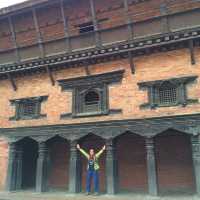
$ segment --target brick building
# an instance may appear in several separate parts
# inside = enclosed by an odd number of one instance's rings
[[[86,163],[76,150],[76,144],[80,143],[84,149],[93,147],[97,150],[105,143],[107,149],[101,160],[101,191],[110,194],[125,192],[143,192],[155,195],[167,192],[186,192],[200,194],[200,101],[200,1],[196,0],[32,0],[24,3],[6,8],[0,10],[0,126],[0,189],[11,191],[32,189],[38,192],[45,192],[51,190],[63,190],[75,193],[82,192],[85,188]]]

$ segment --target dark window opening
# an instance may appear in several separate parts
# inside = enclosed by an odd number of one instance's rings
[[[79,25],[79,33],[86,33],[94,31],[94,26],[93,22],[87,22],[89,23],[84,23]]]
[[[84,97],[83,113],[84,112],[96,112],[100,111],[100,98],[98,93],[94,91],[89,91]]]
[[[20,104],[20,115],[23,116],[27,117],[28,116],[32,116],[38,113],[36,113],[37,111],[37,102],[32,101],[30,100],[31,101],[27,101],[25,102]]]
[[[99,95],[94,91],[90,91],[92,92],[88,92],[85,96],[85,104],[88,105],[93,105],[98,103],[99,101]]]
[[[177,103],[177,87],[169,83],[164,83],[158,90],[158,96],[159,102],[158,100],[159,105],[172,105]]]

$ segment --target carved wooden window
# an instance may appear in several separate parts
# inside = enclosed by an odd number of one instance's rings
[[[94,116],[99,115],[114,114],[121,113],[121,109],[109,109],[109,101],[108,90],[109,84],[112,84],[120,82],[123,76],[124,70],[118,70],[120,71],[107,72],[109,73],[93,75],[63,80],[58,81],[63,90],[71,90],[73,95],[72,106],[72,113],[66,113],[61,115],[61,118],[80,117]]]
[[[97,112],[101,110],[100,102],[101,102],[99,93],[96,91],[93,90],[89,91],[85,94],[83,104],[83,111],[86,112]]]
[[[164,82],[161,86],[157,88],[157,94],[156,94],[158,97],[158,105],[164,105],[162,106],[168,105],[172,105],[177,104],[178,100],[178,90],[177,86],[174,85],[169,82]]]
[[[19,103],[20,116],[23,117],[28,117],[33,116],[37,114],[37,105],[38,107],[37,103],[38,105],[37,101],[32,100],[28,100],[22,103]]]
[[[140,87],[140,89],[147,89],[148,91],[148,102],[141,105],[141,108],[153,108],[165,106],[175,106],[179,105],[186,106],[187,104],[199,102],[198,101],[197,99],[189,99],[187,95],[187,89],[186,85],[192,82],[194,82],[197,77],[198,76],[191,76],[192,77],[171,78],[173,79],[164,80],[152,81],[148,82],[138,83]]]
[[[31,119],[35,119],[43,117],[47,117],[46,116],[45,114],[41,114],[41,105],[42,101],[46,100],[49,97],[45,96],[40,96],[42,97],[35,97],[23,99],[11,100],[11,104],[15,106],[15,116],[11,117],[10,120],[22,120]]]
[[[90,86],[88,89],[88,86],[86,87],[75,88],[74,94],[75,93],[73,105],[73,115],[75,116],[101,114],[106,114],[108,111],[108,100],[107,89],[107,85],[101,84],[103,85],[94,86],[91,88]]]

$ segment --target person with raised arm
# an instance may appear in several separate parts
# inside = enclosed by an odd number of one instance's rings
[[[93,178],[94,184],[94,194],[97,195],[99,194],[99,171],[100,167],[98,161],[98,160],[104,151],[105,151],[106,147],[104,144],[103,148],[97,153],[95,153],[94,149],[90,149],[88,154],[85,150],[84,150],[81,148],[79,144],[77,144],[77,149],[86,157],[88,161],[87,167],[87,171],[86,188],[86,195],[89,195],[91,191],[91,182]]]

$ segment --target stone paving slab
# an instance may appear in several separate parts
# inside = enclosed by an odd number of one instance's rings
[[[53,192],[55,193],[46,193],[42,194],[27,192],[14,192],[12,193],[0,192],[0,200],[200,200],[200,197],[197,196],[181,195],[166,196],[160,197],[154,197],[146,195],[128,194],[121,194],[113,196],[109,195],[105,195],[93,196],[94,195],[87,196],[83,194],[77,194],[75,195],[63,193]]]

